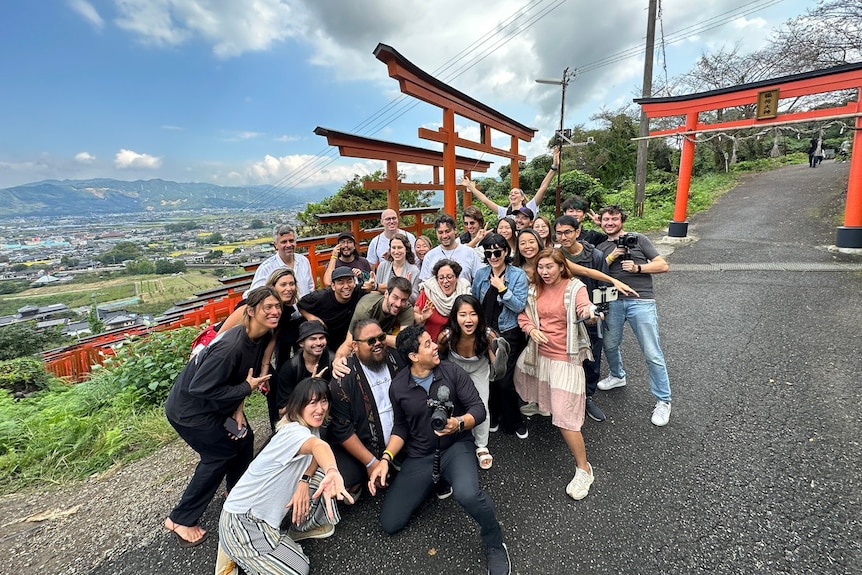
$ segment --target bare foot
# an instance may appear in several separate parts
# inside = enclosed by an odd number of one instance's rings
[[[165,527],[176,534],[181,541],[181,545],[186,544],[189,546],[193,546],[201,543],[208,533],[197,525],[190,527],[177,524],[169,518],[166,518],[165,523]]]

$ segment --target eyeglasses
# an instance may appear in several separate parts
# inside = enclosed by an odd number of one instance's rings
[[[451,281],[455,279],[455,275],[447,275],[445,276],[439,276],[437,277],[438,281]]]
[[[387,336],[383,332],[379,335],[365,339],[356,340],[359,342],[364,343],[370,346],[376,345],[374,344],[379,343],[385,343]]]
[[[504,254],[503,250],[499,249],[495,249],[497,250],[486,250],[484,251],[484,255],[486,259],[495,258],[499,258]]]
[[[382,219],[384,220],[382,221],[397,221],[398,218],[396,217],[386,217]]]
[[[565,237],[573,235],[573,234],[577,231],[573,229],[563,230],[559,230],[559,229],[556,231],[556,235]]]

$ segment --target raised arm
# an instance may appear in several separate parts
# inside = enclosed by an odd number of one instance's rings
[[[582,277],[588,277],[595,280],[609,283],[613,285],[625,295],[633,295],[639,297],[638,293],[628,285],[612,277],[597,270],[579,265],[567,260],[567,265],[570,271],[575,275]]]
[[[558,147],[554,150],[552,166],[548,173],[543,180],[536,194],[533,199],[538,209],[542,201],[554,178],[558,173],[560,166],[560,148]]]
[[[482,202],[485,206],[495,214],[497,214],[501,206],[495,203],[482,193],[475,184],[469,178],[465,176],[461,183],[465,186],[467,190],[471,192],[475,198]]]

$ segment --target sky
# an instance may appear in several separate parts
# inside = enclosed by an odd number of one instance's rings
[[[418,127],[440,128],[442,110],[401,96],[397,83],[372,53],[379,41],[391,46],[416,65],[472,97],[539,132],[532,142],[520,144],[528,159],[542,153],[559,124],[561,88],[534,82],[539,78],[561,78],[565,67],[578,71],[566,90],[566,125],[590,124],[590,117],[602,110],[619,110],[641,94],[648,0],[434,0],[49,0],[41,2],[6,0],[0,7],[0,188],[49,179],[160,179],[228,185],[267,185],[290,189],[331,187],[333,192],[355,174],[366,174],[383,167],[379,162],[342,158],[312,131],[318,126],[428,148],[436,144],[418,139]],[[656,36],[655,83],[690,70],[703,53],[740,45],[747,51],[762,47],[776,26],[815,7],[817,0],[662,0]],[[430,171],[418,166],[401,166],[409,181],[430,181]],[[462,137],[477,138],[479,127],[463,119],[455,124]],[[505,159],[485,156],[494,174]]]

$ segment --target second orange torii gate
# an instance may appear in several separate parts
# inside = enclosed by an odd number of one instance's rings
[[[399,190],[438,190],[443,189],[440,179],[440,167],[444,165],[445,158],[443,152],[374,139],[338,131],[318,127],[313,131],[317,135],[326,137],[329,145],[338,147],[340,156],[387,161],[387,178],[381,182],[364,182],[365,189],[388,189],[388,207],[400,213]],[[433,182],[429,184],[402,183],[398,178],[398,162],[420,165],[431,166],[433,170]],[[463,170],[468,174],[473,171],[485,174],[490,167],[490,162],[459,156],[455,156],[455,168]]]
[[[418,137],[443,144],[443,161],[444,210],[455,218],[457,209],[456,180],[457,159],[456,148],[460,147],[510,159],[512,186],[519,187],[519,162],[527,159],[519,153],[519,140],[531,141],[537,130],[525,126],[455,89],[427,73],[405,58],[393,48],[381,43],[374,49],[374,56],[387,65],[390,77],[399,81],[401,92],[443,109],[443,126],[437,132],[420,127]],[[480,128],[480,143],[461,138],[455,130],[455,115],[478,123]],[[492,128],[510,137],[510,149],[497,148],[491,145],[491,132]]]
[[[846,118],[855,120],[855,133],[853,145],[844,225],[836,230],[836,247],[858,249],[862,248],[862,136],[862,62],[788,76],[694,94],[673,97],[636,99],[649,118],[685,116],[686,124],[674,129],[651,132],[650,138],[680,135],[684,137],[674,218],[670,223],[668,233],[670,237],[686,237],[688,228],[687,217],[688,197],[694,159],[696,134],[752,127],[824,121]],[[852,89],[857,90],[857,100],[841,106],[788,114],[777,114],[777,100]],[[703,124],[699,118],[700,112],[759,104],[762,110],[768,101],[772,112],[759,117],[714,124]]]

